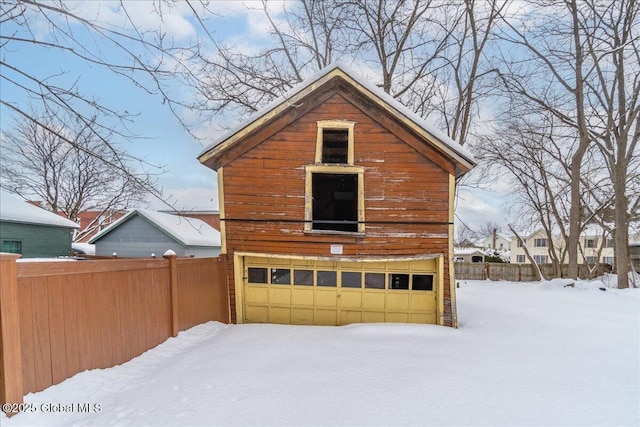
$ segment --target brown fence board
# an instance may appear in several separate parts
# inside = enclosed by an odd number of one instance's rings
[[[35,383],[37,389],[43,389],[47,387],[52,383],[51,360],[51,345],[49,333],[49,308],[48,299],[49,291],[45,280],[36,284],[32,287],[34,304],[33,311],[34,326],[35,362]]]
[[[25,390],[32,390],[36,388],[35,371],[35,356],[36,352],[34,338],[33,298],[32,288],[33,286],[32,281],[27,279],[22,281],[19,291],[20,318],[21,328],[20,333],[21,337],[22,357],[22,367],[23,385]]]
[[[66,365],[67,375],[72,376],[74,373],[81,372],[79,330],[79,319],[77,311],[77,301],[78,283],[75,281],[63,287],[64,305],[64,329],[65,333]]]
[[[68,377],[67,373],[65,340],[64,313],[64,298],[62,277],[58,276],[48,277],[47,284],[49,291],[48,297],[49,303],[49,323],[48,327],[50,340],[51,358],[51,380],[54,384],[62,381]]]

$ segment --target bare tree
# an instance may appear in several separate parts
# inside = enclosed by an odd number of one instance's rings
[[[260,2],[260,10],[269,26],[272,37],[270,46],[252,51],[243,50],[236,45],[220,42],[208,31],[208,42],[216,49],[212,54],[209,48],[203,47],[196,55],[199,61],[197,88],[197,101],[192,106],[207,118],[232,112],[238,115],[254,112],[286,92],[304,79],[305,75],[323,68],[339,58],[343,52],[344,40],[349,38],[343,33],[346,10],[343,5],[323,0],[304,0],[294,3],[279,16],[274,15],[267,0]]]
[[[448,44],[453,24],[450,19],[444,19],[448,5],[431,0],[382,1],[374,2],[363,0],[352,0],[347,3],[350,10],[348,24],[355,37],[350,43],[354,51],[366,61],[373,59],[375,66],[380,68],[381,88],[395,97],[401,97],[419,82],[428,77],[430,72],[443,64],[440,55]]]
[[[123,151],[113,145],[115,141],[135,141],[138,137],[127,128],[135,116],[133,105],[115,107],[102,102],[90,92],[81,90],[81,75],[71,75],[63,62],[58,64],[60,71],[52,75],[23,63],[15,53],[28,50],[37,56],[39,52],[52,51],[71,61],[83,63],[92,68],[106,70],[130,83],[132,87],[158,97],[158,101],[166,104],[180,121],[179,109],[185,104],[171,95],[171,87],[178,81],[194,81],[196,77],[184,61],[187,46],[178,47],[161,29],[152,30],[137,27],[134,17],[128,11],[126,2],[97,6],[104,8],[117,8],[116,14],[122,17],[121,23],[100,21],[99,12],[89,12],[83,8],[94,5],[56,0],[45,2],[30,0],[10,0],[0,2],[0,47],[2,51],[0,80],[3,90],[0,106],[13,116],[29,120],[37,127],[46,129],[50,123],[41,121],[39,116],[32,114],[32,108],[58,123],[70,120],[85,128],[81,131],[93,141],[102,143],[86,147],[76,147],[92,157],[108,156],[110,167],[161,199],[163,195],[153,186],[136,174],[132,174],[131,162],[135,161],[148,168],[143,159],[135,159],[130,156],[122,157]],[[163,15],[176,5],[172,2],[158,1],[154,3],[156,15],[162,20]],[[77,142],[58,131],[55,137],[73,147]],[[16,93],[30,97],[28,103],[11,96]],[[49,128],[50,133],[56,133],[56,129]]]
[[[636,149],[640,140],[640,3],[636,1],[615,2],[607,4],[591,0],[584,3],[584,11],[579,22],[582,31],[593,36],[585,38],[593,69],[593,78],[586,81],[588,90],[594,95],[590,97],[594,107],[601,113],[593,116],[589,123],[593,138],[600,149],[608,167],[613,189],[615,230],[614,234],[615,260],[619,289],[628,287],[628,274],[630,270],[629,247],[629,223],[631,216],[628,200],[632,193],[628,189],[632,179],[629,166],[636,164],[640,154]]]
[[[431,90],[426,90],[424,83],[411,89],[411,96],[406,102],[410,105],[415,105],[422,116],[436,115],[438,122],[452,139],[459,141],[462,146],[466,143],[480,110],[479,103],[490,96],[495,88],[490,78],[495,70],[488,58],[487,50],[493,47],[494,36],[500,15],[509,3],[495,0],[485,1],[465,0],[460,2],[453,2],[454,9],[448,11],[449,19],[455,24],[450,30],[447,45],[439,55],[444,62],[444,66],[432,70],[440,83],[432,86]]]
[[[578,273],[577,259],[580,230],[583,225],[581,195],[583,191],[581,179],[584,158],[591,146],[597,143],[607,147],[606,134],[610,132],[609,151],[619,142],[623,147],[614,151],[610,166],[613,174],[619,174],[619,183],[613,191],[623,193],[616,198],[619,210],[615,225],[621,234],[628,235],[627,222],[628,211],[623,188],[629,175],[625,165],[634,152],[633,135],[637,134],[638,63],[637,34],[638,3],[634,1],[610,2],[568,0],[540,2],[517,19],[503,16],[504,29],[501,39],[518,52],[514,61],[512,52],[506,57],[500,76],[507,90],[522,99],[518,108],[530,110],[534,107],[551,114],[575,135],[575,143],[571,152],[569,190],[570,188],[567,245],[570,277],[576,278]],[[626,237],[620,235],[616,240],[616,262],[620,262],[618,274],[618,287],[627,287],[628,259],[625,244]]]
[[[465,224],[461,224],[461,226],[457,227],[454,242],[455,247],[470,247],[474,246],[474,243],[477,238],[477,233],[470,228]]]
[[[125,161],[127,155],[114,144],[107,146],[101,142],[109,136],[97,139],[91,127],[95,122],[86,122],[70,119],[67,126],[60,125],[53,116],[42,116],[30,112],[37,120],[22,118],[15,121],[12,128],[3,134],[3,148],[0,153],[0,168],[2,186],[26,199],[45,201],[53,212],[59,213],[76,222],[83,211],[97,210],[106,213],[140,204],[149,188],[156,188],[156,180],[148,173],[138,171]]]
[[[519,216],[522,222],[528,224],[540,224],[549,242],[561,240],[565,243],[568,239],[566,220],[569,212],[570,182],[571,172],[569,162],[571,155],[570,145],[575,139],[568,135],[561,137],[559,132],[555,129],[553,117],[535,119],[533,115],[525,115],[525,118],[513,117],[500,128],[496,129],[492,137],[484,137],[477,146],[478,157],[486,163],[505,169],[514,185],[514,191],[518,196]],[[549,254],[556,278],[561,276],[561,265],[564,261],[566,246],[560,247],[549,244]]]

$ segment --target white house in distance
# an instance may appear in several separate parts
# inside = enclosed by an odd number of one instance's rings
[[[467,248],[454,248],[454,262],[480,263],[484,263],[486,254],[483,249],[472,247]]]
[[[522,245],[525,244],[531,255],[538,264],[542,264],[551,262],[551,258],[549,252],[551,245],[560,253],[565,246],[564,239],[560,236],[556,235],[550,243],[543,229],[539,229],[529,235],[521,235],[524,241],[514,238],[511,243],[511,263],[529,263]],[[613,238],[598,227],[589,227],[581,234],[579,242],[580,248],[578,254],[578,263],[595,264],[597,260],[601,263],[614,264],[614,247]],[[640,243],[640,231],[632,229],[629,238],[630,244]]]
[[[174,251],[178,256],[207,257],[212,257],[220,254],[221,240],[220,233],[202,220],[143,209],[134,209],[92,238],[88,243],[95,244],[95,254],[99,256],[111,256],[114,252],[119,257],[149,257],[153,254],[159,257],[168,250]]]
[[[492,249],[500,251],[505,251],[510,250],[512,238],[502,233],[498,232],[488,236],[480,241],[481,246],[486,249]]]

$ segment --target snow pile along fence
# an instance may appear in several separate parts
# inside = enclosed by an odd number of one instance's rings
[[[156,259],[123,259],[70,262],[43,262],[15,263],[19,255],[0,253],[0,403],[21,403],[25,393],[39,391],[85,370],[111,367],[125,362],[156,346],[181,331],[208,321],[228,322],[229,310],[225,268],[226,262],[221,258],[178,258],[174,255]]]

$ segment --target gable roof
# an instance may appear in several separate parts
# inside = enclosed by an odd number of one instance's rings
[[[61,227],[70,228],[80,228],[80,226],[74,222],[57,214],[33,205],[9,193],[4,190],[0,189],[0,220],[10,222]]]
[[[198,219],[164,213],[143,209],[135,209],[130,211],[124,216],[110,225],[95,236],[88,242],[92,244],[105,236],[122,224],[134,216],[138,215],[144,218],[171,237],[183,245],[191,246],[217,247],[221,246],[221,238],[219,232],[204,222]]]
[[[422,118],[388,94],[342,64],[337,63],[324,68],[302,82],[285,95],[273,101],[263,108],[255,113],[207,146],[200,154],[198,158],[201,163],[213,168],[211,161],[226,151],[244,136],[266,124],[275,117],[297,107],[299,101],[333,79],[340,78],[348,83],[360,93],[374,102],[397,120],[408,124],[410,128],[425,140],[429,141],[436,150],[453,159],[456,164],[456,175],[461,176],[476,165],[475,161],[471,153],[444,133],[429,124]]]

